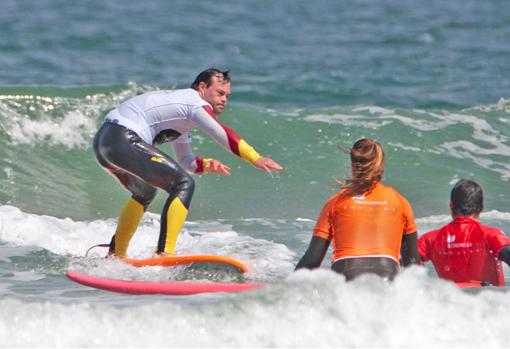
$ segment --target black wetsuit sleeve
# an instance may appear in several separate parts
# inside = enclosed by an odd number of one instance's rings
[[[413,233],[407,234],[403,236],[401,248],[402,264],[405,267],[409,266],[412,264],[420,264],[421,258],[420,258],[417,246],[417,233],[415,232]]]
[[[329,240],[315,236],[313,236],[309,245],[304,255],[298,263],[295,269],[299,269],[304,268],[311,269],[318,268],[321,264],[323,260],[329,246],[330,242]]]
[[[503,247],[498,256],[498,259],[503,261],[509,265],[510,267],[510,245],[507,245]]]

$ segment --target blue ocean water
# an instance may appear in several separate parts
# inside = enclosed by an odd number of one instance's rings
[[[394,186],[412,203],[420,234],[447,223],[449,191],[458,178],[472,178],[481,184],[486,195],[483,222],[509,231],[510,127],[510,4],[505,1],[431,1],[424,3],[393,1],[315,1],[199,2],[150,0],[143,3],[125,1],[3,0],[0,15],[0,329],[0,346],[98,347],[129,346],[287,347],[292,346],[503,346],[508,343],[506,289],[464,292],[436,278],[430,267],[407,270],[393,285],[368,277],[350,284],[328,271],[327,259],[321,271],[293,273],[293,268],[307,246],[315,220],[326,198],[335,191],[335,180],[349,175],[349,159],[337,146],[349,146],[362,137],[377,138],[387,154],[385,182]],[[252,146],[281,163],[286,171],[271,177],[230,155],[201,132],[193,134],[196,153],[218,158],[233,169],[232,177],[209,175],[196,177],[197,187],[188,221],[178,241],[178,254],[203,253],[230,255],[246,263],[251,268],[246,280],[268,282],[271,288],[238,295],[211,295],[187,297],[135,297],[102,292],[71,283],[63,275],[68,268],[117,277],[155,279],[175,277],[162,269],[136,270],[100,259],[102,251],[95,251],[91,259],[82,258],[89,246],[108,241],[115,228],[117,214],[128,194],[95,163],[90,143],[106,112],[122,101],[146,90],[186,88],[200,71],[211,66],[231,70],[233,93],[221,120],[239,132]],[[151,256],[157,237],[164,195],[160,192],[145,217],[128,251],[134,257]]]

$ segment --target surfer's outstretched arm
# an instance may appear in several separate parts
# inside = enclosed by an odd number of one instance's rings
[[[297,270],[302,268],[313,269],[317,268],[321,265],[330,243],[330,241],[321,237],[313,236],[309,245],[304,255],[298,263],[295,269]]]
[[[217,118],[213,110],[207,106],[198,108],[193,115],[193,120],[198,126],[202,130],[211,136],[219,144],[228,151],[236,155],[267,173],[271,173],[273,171],[280,171],[284,168],[275,161],[268,157],[261,156],[256,150],[243,139],[231,128],[220,122]]]

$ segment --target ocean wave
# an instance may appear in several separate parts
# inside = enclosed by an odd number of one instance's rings
[[[510,130],[507,122],[494,115],[494,108],[478,109],[474,108],[461,111],[440,111],[416,109],[407,110],[399,109],[392,109],[370,106],[363,106],[352,108],[341,108],[342,112],[333,110],[326,113],[310,113],[302,118],[307,122],[318,122],[330,124],[338,124],[352,130],[370,130],[379,131],[378,138],[385,139],[385,135],[389,135],[405,130],[406,134],[402,134],[399,143],[392,140],[387,143],[394,147],[411,152],[420,151],[437,154],[444,154],[450,157],[470,161],[477,166],[497,173],[504,182],[510,179]],[[507,105],[507,101],[501,100],[496,109],[500,110]]]
[[[26,213],[13,206],[5,205],[0,205],[0,241],[7,243],[11,246],[41,248],[60,256],[65,256],[75,258],[82,258],[90,247],[97,244],[109,242],[116,226],[116,221],[112,219],[88,221],[75,221],[69,218],[62,219],[50,216]],[[281,278],[293,269],[295,253],[283,244],[239,233],[233,230],[230,224],[217,222],[195,221],[186,223],[179,236],[178,255],[207,254],[223,255],[233,257],[245,262],[249,269],[254,271],[253,278],[267,281]],[[154,253],[160,228],[159,215],[147,212],[133,237],[128,250],[128,256],[136,258],[150,258]],[[107,252],[103,249],[91,250],[90,257],[103,257]]]
[[[505,112],[510,112],[510,99],[504,98],[500,98],[497,103],[493,104],[476,106],[464,109],[467,111],[472,111],[491,112],[496,112],[500,111]]]
[[[341,275],[326,270],[302,271],[292,274],[288,279],[265,288],[236,295],[196,296],[183,298],[169,297],[135,297],[114,295],[67,282],[54,291],[54,300],[40,303],[27,303],[10,297],[0,300],[3,315],[0,320],[0,333],[6,346],[53,346],[118,347],[130,346],[201,347],[375,347],[494,346],[505,346],[510,337],[504,325],[510,307],[506,301],[508,290],[482,290],[476,294],[463,291],[452,284],[428,275],[426,268],[414,267],[405,271],[392,283],[387,283],[376,277],[367,275],[347,284]],[[99,300],[92,302],[85,299],[94,295]],[[37,329],[27,335],[27,328]],[[452,331],[451,323],[456,324],[456,330]],[[180,329],[169,333],[168,328]]]
[[[114,92],[95,91],[90,88],[71,88],[69,92],[64,89],[50,89],[46,91],[47,95],[39,95],[37,89],[25,91],[25,94],[15,94],[9,93],[0,95],[0,126],[9,138],[13,145],[34,145],[38,144],[61,145],[69,149],[86,147],[90,142],[91,135],[95,132],[98,123],[107,110],[111,109],[118,103],[146,88],[130,82],[125,88]]]

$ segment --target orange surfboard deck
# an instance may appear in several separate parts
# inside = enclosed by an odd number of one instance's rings
[[[154,266],[174,266],[186,264],[199,263],[215,263],[226,264],[237,268],[244,273],[248,272],[248,268],[241,262],[230,257],[211,255],[191,255],[187,256],[178,256],[160,257],[144,259],[136,259],[124,258],[120,260],[123,262],[137,267]]]

